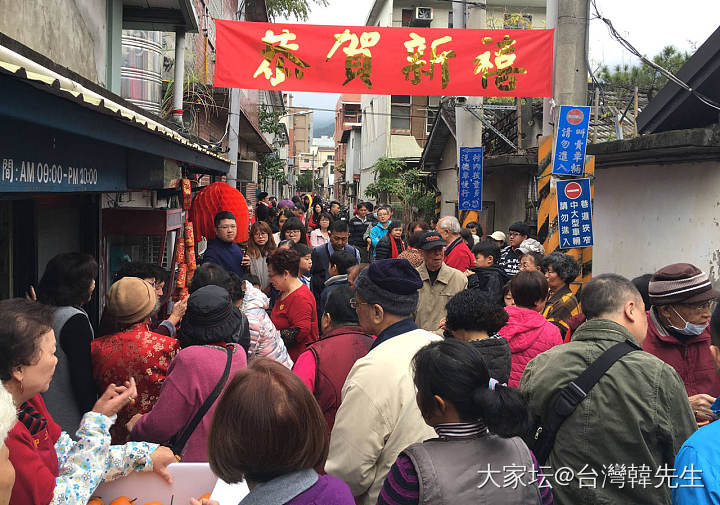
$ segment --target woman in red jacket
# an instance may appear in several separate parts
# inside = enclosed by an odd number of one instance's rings
[[[0,378],[2,385],[10,394],[17,409],[18,421],[9,433],[6,442],[10,459],[15,471],[15,481],[10,499],[10,505],[85,504],[100,482],[111,480],[134,470],[154,470],[170,481],[170,476],[165,467],[175,460],[171,451],[155,444],[142,443],[124,446],[111,446],[109,430],[119,410],[136,400],[137,392],[133,378],[122,386],[110,385],[94,406],[92,411],[84,414],[74,442],[53,420],[44,404],[41,394],[48,390],[57,362],[55,355],[55,337],[52,327],[54,308],[23,299],[0,300]]]
[[[319,339],[316,303],[313,295],[309,288],[298,278],[300,258],[294,249],[277,249],[268,257],[268,270],[270,281],[274,288],[281,292],[274,306],[271,315],[271,320],[280,333],[292,360],[295,361],[307,346]]]
[[[548,284],[543,274],[536,270],[520,271],[510,282],[510,288],[515,305],[504,307],[509,317],[504,327],[499,330],[498,334],[508,340],[512,354],[511,376],[508,384],[513,387],[518,387],[521,377],[528,362],[538,355],[556,345],[562,344],[562,338],[558,328],[541,315],[547,298]]]

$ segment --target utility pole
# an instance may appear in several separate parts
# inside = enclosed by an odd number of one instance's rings
[[[456,119],[456,142],[457,146],[456,155],[458,170],[460,161],[460,147],[477,147],[482,145],[482,122],[476,117],[482,115],[483,97],[459,97],[456,101],[455,111]],[[479,0],[473,4],[469,4],[462,2],[453,2],[453,28],[472,28],[479,29],[486,28],[486,0]]]
[[[546,28],[555,28],[554,47],[553,92],[554,111],[551,107],[550,99],[544,99],[543,116],[543,135],[552,135],[555,122],[555,117],[560,105],[586,105],[587,99],[587,90],[589,38],[588,28],[589,16],[589,0],[547,0],[546,9]]]
[[[237,173],[239,145],[240,103],[240,89],[236,88],[230,88],[229,105],[229,110],[228,155],[230,163],[230,167],[226,176],[226,183],[233,187],[237,187]],[[242,21],[245,17],[245,3],[243,0],[238,7],[236,18]]]

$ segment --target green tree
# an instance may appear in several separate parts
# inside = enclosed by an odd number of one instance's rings
[[[285,162],[277,156],[277,152],[265,155],[261,159],[259,165],[259,179],[266,185],[268,180],[273,180],[278,182],[282,185],[287,183],[286,175],[284,170]]]
[[[392,197],[401,202],[403,219],[408,220],[414,219],[422,209],[419,204],[425,201],[432,193],[427,188],[424,182],[424,177],[418,169],[410,167],[403,161],[382,157],[375,163],[373,170],[376,180],[365,189],[365,195],[378,199],[380,203],[388,203]]]
[[[312,192],[314,180],[313,179],[313,173],[310,169],[302,172],[297,178],[297,182],[296,185],[298,190],[302,192]]]
[[[266,0],[266,4],[268,15],[271,19],[278,17],[292,17],[302,21],[307,21],[311,9],[309,0]],[[312,0],[312,2],[324,7],[328,5],[328,0]]]
[[[612,69],[607,66],[602,66],[598,72],[598,79],[607,85],[632,90],[636,86],[641,90],[645,91],[650,99],[668,83],[667,78],[650,66],[642,64],[632,66],[626,65],[615,65]],[[667,46],[650,60],[674,74],[686,63],[690,56],[687,52],[682,53],[673,46]]]
[[[285,171],[285,161],[279,157],[278,149],[275,146],[272,153],[264,155],[260,160],[259,165],[259,178],[265,187],[268,180],[278,181],[281,185],[287,183],[287,177]],[[282,114],[281,112],[276,112],[267,107],[258,107],[258,120],[260,130],[265,133],[273,134],[277,137],[283,135],[285,131],[284,125],[279,121]]]

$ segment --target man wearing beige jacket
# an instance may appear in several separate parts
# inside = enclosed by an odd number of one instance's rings
[[[419,292],[419,301],[417,310],[414,317],[417,326],[428,331],[437,332],[441,321],[445,318],[447,313],[445,307],[450,298],[467,288],[468,282],[466,275],[444,263],[444,249],[446,243],[438,232],[425,232],[419,248],[423,255],[424,261],[417,269],[423,284]]]
[[[411,317],[418,305],[418,290],[423,286],[417,271],[406,259],[387,259],[374,262],[359,274],[354,282],[355,297],[350,304],[356,309],[360,325],[366,333],[378,336],[368,355],[356,362],[348,376],[342,390],[342,402],[338,410],[330,441],[330,448],[325,470],[348,484],[359,505],[375,505],[387,473],[401,451],[410,445],[436,436],[434,430],[425,424],[415,401],[415,390],[410,363],[417,350],[440,337],[417,328]]]

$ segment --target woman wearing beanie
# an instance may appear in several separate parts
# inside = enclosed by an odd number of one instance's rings
[[[536,356],[555,346],[563,343],[561,334],[556,326],[541,315],[545,306],[548,289],[547,282],[543,274],[536,270],[519,272],[510,282],[512,295],[515,305],[503,308],[509,317],[507,323],[498,331],[499,335],[505,338],[509,343],[512,354],[512,368],[510,380],[508,384],[513,387],[518,387],[521,378],[527,364]]]
[[[177,339],[152,332],[149,328],[150,317],[157,309],[157,298],[154,288],[146,281],[133,277],[125,277],[114,283],[108,292],[105,310],[116,325],[115,332],[94,340],[91,344],[91,355],[93,376],[99,391],[104,391],[110,383],[121,384],[129,377],[134,377],[137,384],[138,396],[136,401],[118,414],[118,420],[111,429],[113,443],[126,443],[128,435],[126,424],[134,415],[147,413],[157,401],[161,386],[167,375],[170,363],[179,349]]]
[[[465,342],[452,339],[429,344],[418,351],[412,362],[414,383],[417,389],[416,401],[425,422],[435,430],[437,438],[414,444],[402,451],[388,474],[378,500],[379,505],[441,504],[470,505],[489,503],[500,505],[547,504],[553,502],[549,489],[544,488],[545,496],[541,496],[539,485],[543,477],[532,454],[520,437],[526,433],[531,423],[524,397],[516,390],[500,384],[490,375],[480,350]],[[524,468],[523,485],[511,486],[503,485],[506,477],[511,477],[511,468]]]
[[[158,399],[151,411],[143,415],[137,414],[128,424],[131,440],[161,443],[174,439],[176,444],[182,439],[181,435],[219,383],[222,392],[230,378],[247,366],[246,351],[237,342],[250,340],[248,320],[232,302],[229,293],[222,287],[210,285],[193,292],[188,299],[188,307],[179,332],[180,351],[172,361]],[[218,394],[212,403],[182,447],[175,445],[174,449],[184,462],[207,462],[207,440]],[[229,363],[229,374],[224,373]]]

